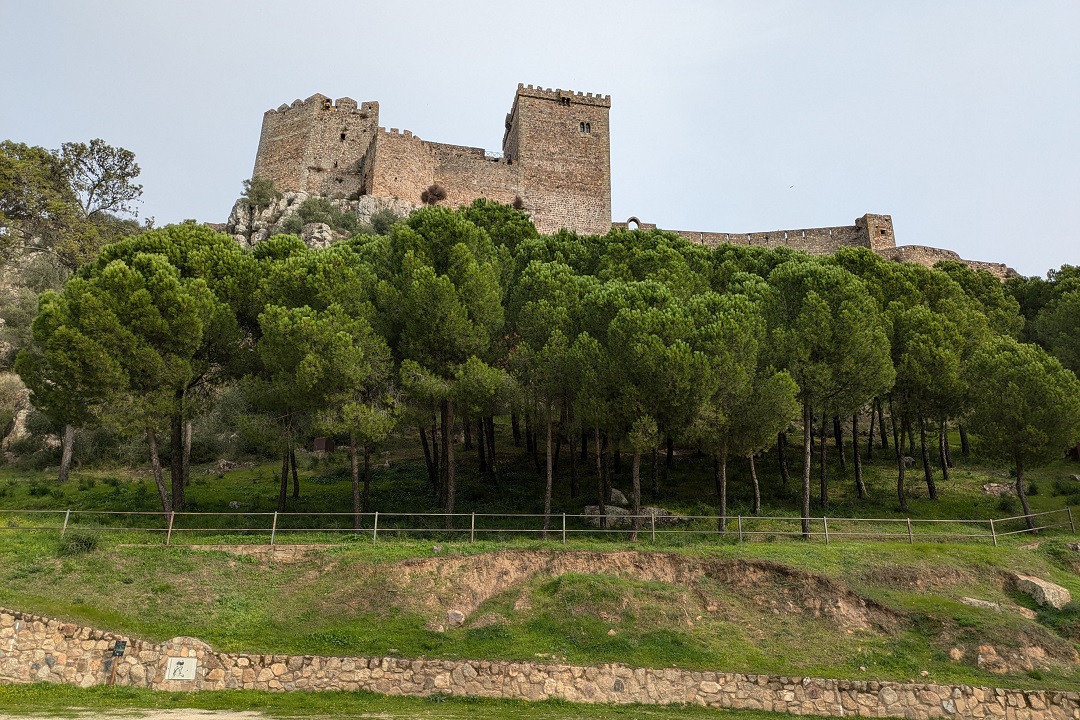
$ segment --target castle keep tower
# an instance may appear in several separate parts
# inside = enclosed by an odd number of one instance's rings
[[[265,113],[253,175],[273,180],[278,190],[344,197],[359,193],[362,175],[361,163],[378,129],[379,106],[377,102],[365,102],[358,106],[356,101],[346,97],[333,102],[326,96],[316,94],[303,101],[296,101]]]
[[[604,234],[611,228],[611,192],[609,119],[610,97],[566,91],[536,88],[519,84],[511,112],[507,117],[503,145],[504,156],[520,171],[521,196],[538,229],[543,232],[566,227],[587,234]]]
[[[566,228],[582,233],[606,233],[611,225],[610,147],[608,125],[610,97],[519,85],[506,124],[502,154],[478,148],[425,141],[409,132],[378,127],[379,107],[377,101],[358,104],[350,98],[331,99],[320,94],[265,112],[254,174],[272,180],[279,191],[306,193],[341,199],[362,195],[399,199],[419,205],[423,191],[436,184],[447,193],[442,203],[454,207],[481,198],[520,205],[529,212],[539,232],[550,233]]]

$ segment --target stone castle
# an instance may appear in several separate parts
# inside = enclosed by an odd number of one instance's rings
[[[423,140],[409,131],[379,127],[379,103],[341,98],[335,101],[320,94],[265,112],[253,176],[271,179],[280,191],[342,199],[372,198],[390,202],[418,205],[423,197],[454,207],[483,197],[527,210],[540,233],[552,233],[565,228],[584,234],[604,234],[612,228],[656,228],[633,217],[624,222],[611,222],[610,96],[519,84],[506,120],[501,152]],[[710,246],[726,243],[771,247],[789,247],[823,255],[845,247],[866,247],[890,259],[931,265],[941,259],[962,260],[955,252],[922,246],[897,246],[890,215],[865,214],[849,226],[743,233],[673,230],[693,242]],[[1002,264],[962,261],[1003,278],[1016,273]]]

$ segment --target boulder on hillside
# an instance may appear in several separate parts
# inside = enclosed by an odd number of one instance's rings
[[[1032,597],[1039,605],[1052,607],[1060,610],[1071,602],[1071,596],[1068,590],[1060,586],[1036,577],[1013,573],[1012,578],[1018,590]]]
[[[643,506],[640,511],[641,520],[639,525],[640,529],[648,529],[652,527],[654,517],[656,527],[667,527],[688,520],[686,517],[660,507]],[[605,505],[606,528],[627,528],[632,527],[631,511],[612,505]],[[583,514],[589,516],[588,523],[594,527],[601,527],[601,519],[598,506],[593,505],[583,508]]]
[[[625,495],[620,491],[618,489],[612,488],[610,492],[609,503],[625,507],[629,504]]]

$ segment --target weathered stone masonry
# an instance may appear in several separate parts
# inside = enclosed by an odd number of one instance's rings
[[[113,672],[111,650],[117,639],[129,643],[115,670],[115,684],[172,691],[231,689],[290,690],[368,690],[384,694],[423,696],[435,694],[533,700],[556,698],[585,703],[695,704],[719,707],[758,709],[813,715],[924,718],[1001,718],[1005,720],[1063,720],[1080,718],[1080,695],[1071,692],[1006,690],[983,687],[771,676],[677,669],[644,669],[615,664],[592,666],[458,660],[267,655],[218,653],[199,639],[182,637],[155,644],[54,619],[0,609],[0,682],[56,682],[88,687],[107,683]],[[198,665],[194,681],[167,680],[164,674],[169,657],[195,658]]]
[[[419,203],[422,191],[437,184],[447,192],[443,203],[455,208],[482,197],[527,209],[539,231],[546,234],[565,228],[584,234],[603,234],[613,227],[627,227],[630,223],[611,222],[610,128],[609,124],[610,96],[519,85],[505,127],[501,153],[487,153],[484,149],[425,141],[406,130],[379,128],[379,103],[341,98],[335,101],[320,94],[265,112],[254,174],[273,180],[280,191],[344,199],[368,196],[388,201]],[[1016,273],[1002,264],[964,261],[950,251],[918,246],[897,247],[890,215],[865,214],[849,226],[743,233],[674,230],[678,235],[711,248],[725,243],[773,248],[788,247],[824,255],[845,247],[866,247],[887,258],[930,265],[941,259],[956,259],[1004,278]],[[632,219],[640,228],[656,228]]]

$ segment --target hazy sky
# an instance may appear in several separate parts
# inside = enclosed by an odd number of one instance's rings
[[[187,0],[183,2],[0,0],[4,69],[0,75],[0,137],[56,149],[63,141],[99,138],[135,151],[146,190],[140,212],[161,224],[189,218],[222,223],[252,171],[263,111],[314,94],[380,101],[381,125],[411,130],[423,139],[498,150],[517,82],[611,95],[612,211],[617,221],[633,215],[664,228],[737,232],[847,225],[866,212],[892,214],[898,243],[950,248],[969,259],[1005,262],[1028,276],[1080,260],[1080,1],[988,0],[645,2],[591,0],[527,2],[392,1],[363,2]]]

